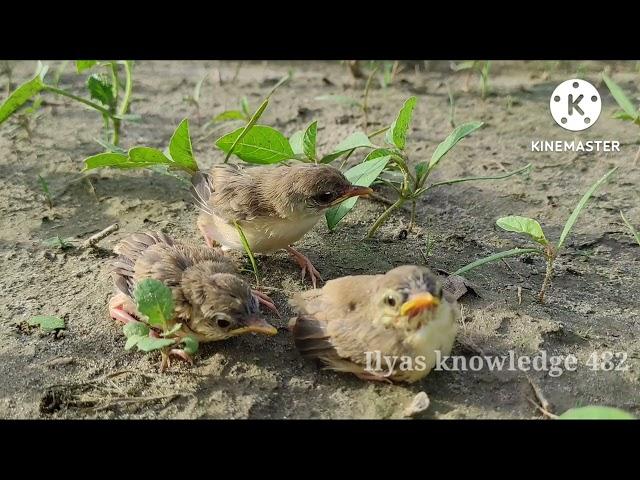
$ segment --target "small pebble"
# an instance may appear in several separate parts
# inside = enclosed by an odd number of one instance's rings
[[[427,394],[423,391],[420,391],[414,398],[409,406],[404,410],[403,415],[405,417],[412,417],[427,410],[430,404],[430,400]]]

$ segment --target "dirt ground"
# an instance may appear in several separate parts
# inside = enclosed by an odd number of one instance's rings
[[[495,227],[496,218],[514,213],[538,219],[551,239],[557,239],[568,216],[586,188],[615,165],[620,169],[611,182],[598,191],[568,240],[545,304],[535,302],[545,272],[540,258],[519,257],[486,266],[467,274],[481,295],[462,298],[464,320],[453,355],[506,355],[511,349],[519,354],[576,355],[578,370],[553,377],[543,371],[529,374],[557,413],[578,405],[600,404],[620,407],[640,415],[640,248],[620,221],[619,210],[640,228],[640,161],[635,159],[640,137],[639,127],[610,118],[616,106],[599,76],[604,66],[635,100],[639,96],[640,78],[636,62],[493,62],[491,72],[492,93],[484,102],[478,94],[476,76],[465,93],[466,73],[453,73],[445,61],[406,65],[387,89],[374,82],[370,94],[370,131],[388,125],[407,96],[419,96],[408,141],[411,159],[428,159],[439,142],[450,132],[447,82],[455,96],[455,122],[482,120],[486,126],[462,142],[443,160],[434,180],[501,173],[533,163],[531,174],[498,181],[467,183],[434,189],[418,203],[417,228],[404,239],[407,212],[390,220],[371,241],[361,239],[384,206],[373,201],[361,201],[332,234],[321,221],[298,245],[327,279],[350,274],[381,272],[402,264],[423,264],[450,272],[484,255],[523,244],[518,237]],[[143,229],[160,229],[180,239],[201,242],[195,226],[197,211],[186,188],[173,178],[145,171],[99,171],[80,175],[83,158],[100,152],[101,117],[79,105],[48,93],[30,139],[13,119],[0,126],[0,418],[399,418],[418,391],[428,392],[432,404],[419,418],[543,418],[530,401],[534,396],[524,371],[438,371],[412,386],[368,383],[348,375],[322,370],[298,356],[285,325],[292,313],[286,303],[288,293],[310,287],[300,282],[298,268],[284,252],[259,259],[265,281],[284,318],[268,317],[281,332],[273,338],[249,336],[200,347],[194,367],[177,362],[163,375],[157,369],[159,355],[125,351],[122,329],[108,317],[106,306],[112,290],[108,263],[113,245],[126,234]],[[244,94],[254,109],[278,79],[291,70],[294,78],[278,90],[262,120],[289,135],[318,119],[319,151],[326,152],[362,124],[359,110],[314,99],[332,93],[360,97],[365,80],[354,80],[339,62],[244,62],[238,70],[238,62],[139,61],[135,64],[132,112],[142,115],[142,122],[124,124],[122,146],[147,145],[163,149],[181,118],[190,117],[196,158],[203,169],[223,159],[213,141],[236,126],[228,123],[213,131],[203,127],[212,116],[237,105]],[[575,135],[558,127],[549,114],[549,98],[557,83],[576,76],[591,80],[603,95],[603,111],[596,125]],[[531,153],[530,141],[535,140],[619,140],[620,153]],[[117,221],[121,229],[93,250],[50,248],[42,241],[53,236],[85,238]],[[627,352],[626,371],[594,371],[585,364],[593,352]],[[31,316],[49,314],[64,317],[68,328],[56,336],[24,326]],[[59,85],[84,95],[84,75],[76,74],[70,62],[61,77]],[[12,62],[14,83],[31,77],[36,62]],[[205,73],[199,109],[184,100]],[[37,175],[46,179],[54,199],[51,210],[44,203]],[[7,79],[0,77],[3,93]]]

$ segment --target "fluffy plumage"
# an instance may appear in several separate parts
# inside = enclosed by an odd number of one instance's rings
[[[443,292],[439,281],[432,272],[422,266],[400,266],[382,275],[348,276],[328,281],[322,289],[314,289],[298,294],[289,301],[299,315],[291,321],[290,326],[297,347],[303,356],[317,359],[333,370],[350,372],[366,379],[414,382],[427,375],[435,365],[437,349],[444,356],[450,353],[457,330],[457,323],[460,313],[456,301]],[[383,356],[408,357],[415,360],[419,356],[424,357],[425,368],[402,371],[399,359],[389,376],[385,376],[385,372],[366,371],[367,363],[366,352],[378,352]]]

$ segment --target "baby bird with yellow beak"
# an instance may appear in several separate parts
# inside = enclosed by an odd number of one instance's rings
[[[239,224],[253,253],[268,253],[285,248],[301,267],[303,280],[308,273],[314,287],[321,276],[308,258],[291,245],[306,234],[320,219],[326,210],[351,197],[373,193],[370,188],[352,185],[337,168],[327,165],[298,164],[293,165],[255,167],[246,169],[230,165],[215,165],[209,173],[197,173],[192,180],[194,197],[203,211],[198,218],[197,224],[209,246],[221,245],[223,249],[244,250],[234,222]]]
[[[299,314],[289,322],[296,346],[304,357],[318,359],[332,370],[350,372],[363,379],[370,380],[414,382],[426,376],[435,367],[438,350],[443,357],[449,355],[455,339],[460,312],[456,301],[443,292],[440,282],[429,269],[417,266],[399,266],[382,275],[348,276],[328,281],[322,289],[309,290],[296,295],[290,300],[290,304]],[[380,359],[384,359],[384,363],[377,365]]]
[[[134,233],[120,242],[113,250],[120,255],[113,263],[113,278],[117,293],[109,301],[109,313],[112,318],[122,323],[143,321],[132,298],[137,282],[147,278],[159,280],[172,290],[175,309],[174,317],[168,327],[181,323],[182,327],[177,336],[193,336],[201,342],[217,341],[247,333],[276,334],[277,330],[259,315],[259,302],[274,306],[251,289],[250,285],[240,277],[231,261],[218,249],[186,245],[175,241],[161,232]],[[169,353],[192,364],[190,356],[181,349],[173,349]],[[162,371],[168,365],[168,357],[163,356]]]

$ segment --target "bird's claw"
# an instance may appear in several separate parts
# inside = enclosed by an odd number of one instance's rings
[[[134,323],[141,323],[139,319],[135,317],[137,313],[135,307],[127,296],[121,293],[118,293],[111,298],[108,305],[110,317],[115,320],[123,324]]]
[[[182,349],[172,349],[167,352],[162,351],[162,357],[160,365],[160,372],[163,373],[166,369],[170,367],[171,363],[171,356],[177,357],[193,366],[194,363],[192,357],[186,352]]]
[[[311,280],[313,287],[316,288],[317,286],[317,281],[323,281],[317,269],[313,265],[311,261],[305,255],[293,248],[290,246],[286,248],[289,253],[295,260],[301,268],[302,282],[308,273]]]
[[[280,318],[282,318],[276,306],[272,299],[267,295],[255,289],[252,289],[252,293],[256,298],[259,304],[263,305],[270,310]]]

